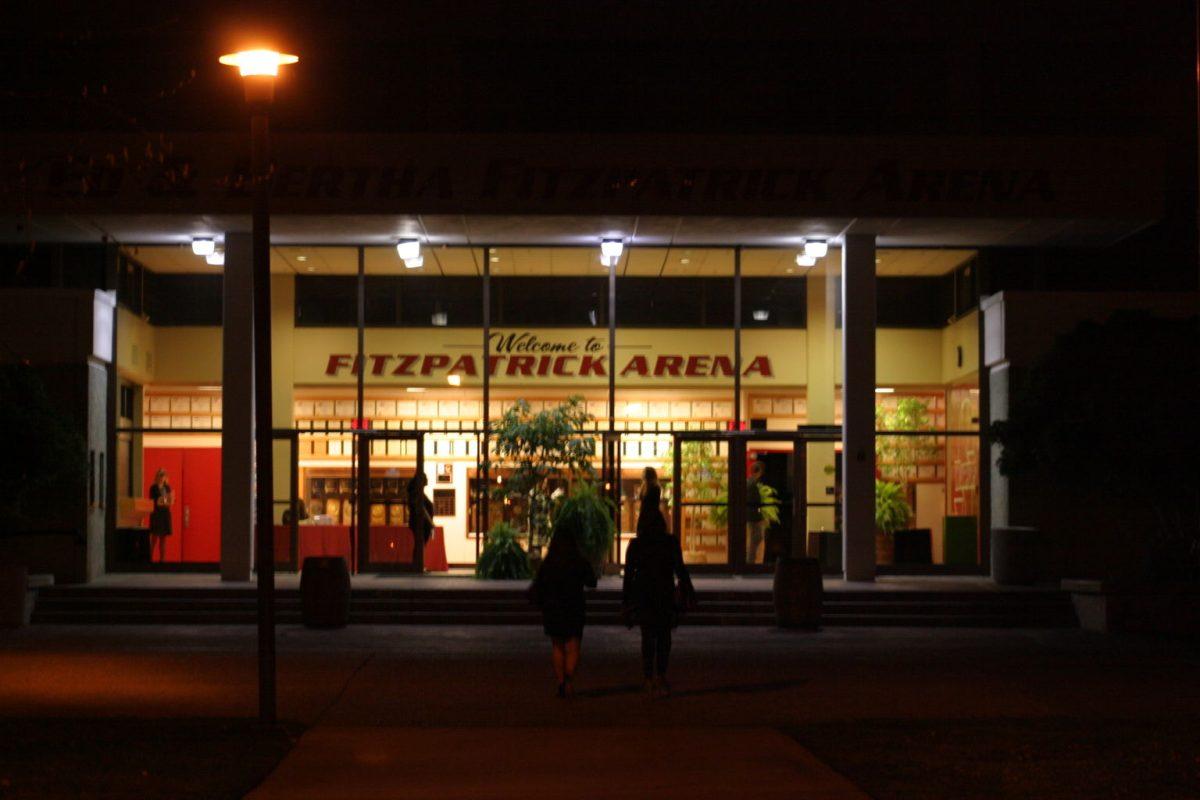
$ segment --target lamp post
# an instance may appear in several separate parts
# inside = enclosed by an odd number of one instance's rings
[[[280,66],[297,62],[298,57],[269,50],[249,50],[221,56],[220,63],[238,68],[244,83],[245,97],[251,118],[251,176],[253,192],[252,232],[252,316],[254,360],[255,540],[258,606],[259,714],[261,722],[272,723],[276,720],[276,667],[275,663],[273,481],[271,322],[268,185],[269,181],[269,111],[274,95],[275,81]]]

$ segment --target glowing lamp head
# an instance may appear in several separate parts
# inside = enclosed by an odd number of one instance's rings
[[[770,314],[769,310],[763,309],[756,309],[752,311],[752,318],[758,322],[764,322],[769,320]]]
[[[619,239],[604,239],[601,243],[601,252],[603,256],[609,257],[614,259],[620,257],[623,251],[623,241]]]
[[[237,67],[242,76],[278,76],[279,66],[298,63],[298,56],[264,49],[256,49],[223,55],[218,59],[221,64]]]
[[[397,241],[396,248],[399,258],[406,262],[416,259],[420,256],[420,243],[418,239],[412,238],[402,238]]]
[[[602,254],[600,257],[600,262],[604,267],[609,268],[616,266],[619,257]]]
[[[457,387],[461,386],[462,382],[462,378],[460,374],[453,373],[448,375],[447,376],[447,383],[451,386]]]
[[[424,257],[419,255],[418,256],[404,260],[403,262],[406,269],[418,269],[424,266]]]
[[[215,251],[215,243],[212,238],[204,237],[194,237],[191,243],[192,251],[195,255],[207,257]]]
[[[795,261],[797,266],[804,268],[810,268],[816,265],[816,257],[805,253],[797,254]]]
[[[213,266],[223,266],[225,262],[225,254],[223,250],[215,250],[206,256],[206,264]]]
[[[825,257],[828,251],[828,244],[826,240],[822,239],[806,239],[803,246],[805,254],[817,258],[821,258]]]

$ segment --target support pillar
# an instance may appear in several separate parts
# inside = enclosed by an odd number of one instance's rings
[[[223,299],[222,399],[221,550],[221,576],[223,581],[250,581],[253,544],[253,492],[254,478],[253,443],[254,405],[252,299],[252,236],[248,233],[227,233],[225,237],[225,261],[222,287]]]
[[[806,338],[807,366],[806,399],[807,423],[811,425],[835,425],[836,364],[838,356],[835,332],[836,301],[840,286],[838,278],[825,266],[811,269],[806,278],[807,312]],[[836,518],[834,505],[835,491],[836,448],[833,442],[810,442],[805,445],[807,516],[803,529],[798,529],[793,546],[793,556],[808,555],[816,558],[819,552],[819,542],[815,536],[809,540],[808,535],[830,533],[836,531]]]
[[[875,479],[875,425],[874,396],[876,365],[875,336],[876,312],[875,239],[873,235],[847,234],[842,251],[843,467],[843,567],[846,581],[873,581],[875,577],[874,485]]]

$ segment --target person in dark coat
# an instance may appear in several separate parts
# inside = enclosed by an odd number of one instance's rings
[[[591,563],[580,553],[577,538],[571,529],[564,527],[555,532],[531,587],[531,595],[542,610],[544,633],[551,638],[553,650],[553,665],[558,685],[557,693],[560,698],[573,694],[573,679],[579,662],[583,630],[585,623],[584,587],[594,588],[597,584],[597,578]]]
[[[412,570],[419,573],[424,573],[424,547],[433,534],[433,504],[424,491],[427,484],[427,479],[424,473],[417,473],[409,482],[407,488],[407,501],[409,517],[409,526],[413,536]]]
[[[161,468],[156,471],[154,480],[149,489],[149,497],[153,505],[153,509],[150,515],[149,535],[151,543],[151,560],[154,560],[154,552],[158,553],[157,560],[161,562],[165,561],[166,538],[172,535],[172,524],[171,507],[174,503],[174,493],[168,481],[167,471]]]
[[[661,510],[661,491],[655,470],[647,467],[644,474],[636,536],[627,549],[623,588],[623,612],[627,626],[639,625],[641,632],[642,667],[647,690],[653,696],[667,696],[671,692],[666,677],[671,645],[672,629],[678,625],[680,599],[685,606],[693,604],[695,595],[689,573],[684,563],[679,540],[668,533],[665,519]]]

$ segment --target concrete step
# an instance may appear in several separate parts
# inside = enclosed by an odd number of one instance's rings
[[[1000,592],[945,592],[876,590],[826,592],[823,607],[826,626],[1005,627],[1073,627],[1077,624],[1068,594],[1056,591]],[[248,588],[199,589],[79,587],[48,587],[40,591],[32,620],[44,624],[253,624],[257,619],[255,590]],[[520,588],[460,590],[354,590],[351,596],[351,622],[355,624],[403,624],[540,625],[541,617]],[[774,625],[774,610],[771,592],[759,591],[700,591],[698,609],[683,618],[688,625]],[[620,592],[604,590],[588,594],[589,624],[619,625]],[[300,622],[300,594],[293,589],[276,593],[276,618],[282,625]]]

